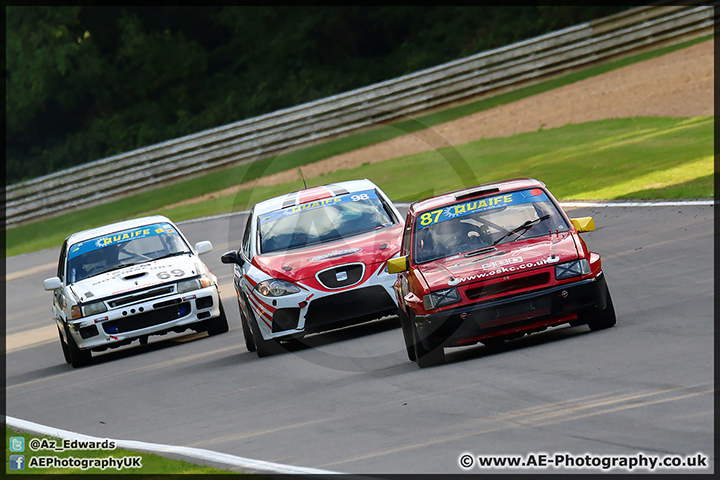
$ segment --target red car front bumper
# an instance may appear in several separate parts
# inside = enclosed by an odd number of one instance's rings
[[[439,347],[447,347],[469,345],[493,337],[511,337],[542,330],[548,327],[576,321],[580,324],[590,309],[605,310],[607,303],[605,278],[602,272],[594,278],[564,284],[527,293],[480,302],[470,305],[433,314],[414,316],[414,320],[422,345],[429,350]]]

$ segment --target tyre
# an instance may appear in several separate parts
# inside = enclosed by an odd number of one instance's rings
[[[431,349],[426,349],[420,340],[419,334],[415,325],[411,322],[413,337],[413,342],[417,364],[421,368],[425,368],[437,365],[444,362],[444,351],[442,347],[438,346]]]
[[[228,332],[229,328],[226,315],[224,309],[223,305],[218,296],[220,310],[220,314],[218,317],[208,320],[207,321],[207,332],[209,336],[213,336],[224,333]]]
[[[66,324],[65,329],[67,340],[68,353],[70,360],[69,362],[73,368],[78,368],[91,364],[92,355],[90,350],[81,350],[77,345],[74,339],[70,333]]]
[[[398,312],[397,314],[400,319],[401,327],[404,339],[405,346],[407,355],[410,361],[416,361],[415,348],[413,342],[413,336],[409,319],[402,309],[398,307]]]
[[[256,348],[255,343],[252,332],[248,324],[248,321],[244,314],[239,300],[238,301],[238,308],[239,306],[241,324],[246,347],[249,352],[255,352]]]
[[[68,346],[62,336],[62,331],[61,333],[59,326],[58,328],[58,333],[63,353],[64,357],[66,363],[70,364],[71,360]]]
[[[274,340],[265,340],[262,336],[255,316],[251,309],[248,310],[251,331],[254,342],[257,355],[261,358],[275,354],[280,352],[281,346]]]
[[[616,324],[616,316],[614,307],[608,287],[605,285],[606,293],[606,308],[602,311],[593,308],[588,314],[588,319],[587,323],[590,330],[592,331],[596,331],[609,328]]]

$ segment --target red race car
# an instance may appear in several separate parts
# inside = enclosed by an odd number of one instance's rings
[[[488,346],[496,346],[507,340],[562,324],[578,325],[586,323],[592,331],[607,328],[616,324],[615,311],[602,269],[600,255],[590,251],[579,234],[595,229],[592,217],[570,219],[543,183],[534,179],[522,178],[458,190],[412,203],[407,213],[400,256],[388,261],[388,271],[399,275],[394,287],[408,357],[422,368],[444,362],[444,348],[482,343]]]
[[[246,347],[263,357],[282,350],[278,348],[281,341],[300,339],[306,335],[360,323],[394,314],[397,309],[392,287],[397,275],[387,273],[387,260],[399,253],[403,227],[402,216],[386,195],[371,181],[365,179],[326,185],[284,195],[258,203],[251,209],[239,249],[225,253],[221,258],[222,263],[234,264],[234,279]]]

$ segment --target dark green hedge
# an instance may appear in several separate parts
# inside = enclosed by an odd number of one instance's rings
[[[73,6],[6,6],[6,185],[122,152],[357,88],[624,10],[630,7],[569,7],[547,6],[471,7],[284,7]]]

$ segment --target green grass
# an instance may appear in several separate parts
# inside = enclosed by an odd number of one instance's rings
[[[516,177],[533,177],[545,182],[557,198],[563,200],[619,199],[678,199],[709,198],[714,196],[714,117],[678,118],[638,118],[606,120],[531,132],[508,137],[483,140],[340,171],[308,179],[309,186],[366,177],[377,184],[395,201],[411,201],[465,186]],[[162,206],[182,198],[192,198],[194,193],[171,200],[153,197],[157,192],[149,192],[127,199],[12,229],[7,232],[7,254],[12,255],[60,245],[63,239],[70,233],[124,218],[149,214],[163,214],[176,221],[248,209],[257,201],[300,189],[298,182],[268,187],[260,187],[194,204],[167,209]],[[244,183],[240,176],[232,184]]]
[[[71,450],[60,452],[43,449],[33,452],[29,447],[31,439],[62,441],[53,437],[45,437],[16,431],[6,425],[6,474],[10,475],[25,474],[96,474],[100,473],[143,474],[224,474],[233,473],[232,471],[197,465],[183,461],[169,459],[158,455],[141,452],[135,452],[122,449],[108,450]],[[81,468],[30,468],[29,463],[32,457],[41,457],[48,456],[66,459],[109,458],[120,459],[124,457],[141,457],[141,468],[131,468],[119,470],[115,468],[89,468],[85,470]],[[25,451],[16,453],[9,450],[9,437],[25,437]],[[25,470],[10,470],[9,461],[10,455],[25,455]],[[252,475],[243,478],[263,478],[258,476]]]
[[[693,118],[639,118],[606,120],[522,134],[511,137],[481,140],[454,147],[414,155],[321,176],[312,180],[313,185],[359,178],[369,178],[379,185],[393,200],[412,200],[475,184],[517,177],[533,177],[545,182],[558,199],[565,200],[685,198],[713,198],[713,161],[714,117]],[[178,215],[183,213],[178,209],[167,213]],[[412,172],[412,181],[408,181],[408,172]],[[286,185],[284,192],[294,186]]]
[[[553,169],[554,145],[572,151],[573,147],[582,149],[587,136],[601,138],[601,131],[595,132],[596,124],[519,135],[508,139],[487,140],[452,149],[446,149],[408,158],[417,164],[410,166],[407,158],[364,167],[308,180],[314,185],[351,178],[369,178],[384,188],[394,200],[411,200],[472,183],[513,176],[534,176],[543,179],[560,199],[595,198],[692,198],[712,196],[712,119],[698,147],[709,150],[704,161],[694,157],[694,167],[683,164],[679,171],[661,160],[662,170],[652,170],[656,162],[648,153],[668,158],[660,142],[639,137],[634,140],[640,151],[623,150],[623,166],[597,152],[593,159],[617,171],[597,182],[593,171],[587,171],[588,162],[581,162],[570,170],[561,162]],[[713,38],[707,37],[592,67],[550,81],[452,108],[414,119],[402,121],[286,154],[206,174],[201,177],[149,191],[141,192],[131,197],[8,230],[6,234],[6,257],[58,246],[67,235],[80,230],[150,213],[162,213],[177,221],[246,209],[256,201],[299,189],[299,183],[259,188],[230,197],[220,197],[196,204],[169,209],[163,207],[191,198],[255,180],[260,177],[306,164],[429,127],[496,106],[508,103],[634,63],[656,57]],[[539,150],[548,149],[542,162],[511,162],[514,168],[505,168],[506,159],[525,157],[533,152],[532,141]],[[653,119],[631,119],[623,123],[619,135],[634,135],[632,128],[642,128]],[[444,154],[446,167],[437,171],[431,164]],[[422,172],[421,178],[407,182],[408,172]],[[432,171],[436,184],[427,184]],[[463,171],[468,164],[479,171]],[[459,182],[451,180],[452,174],[463,178]],[[674,178],[669,181],[660,177],[661,173]],[[694,151],[697,147],[688,143],[688,151]],[[634,174],[633,178],[623,178],[624,173]],[[473,150],[477,143],[484,152]],[[560,143],[552,145],[556,134]],[[498,155],[492,154],[491,149],[497,149]],[[414,187],[421,184],[426,186],[422,189]]]

